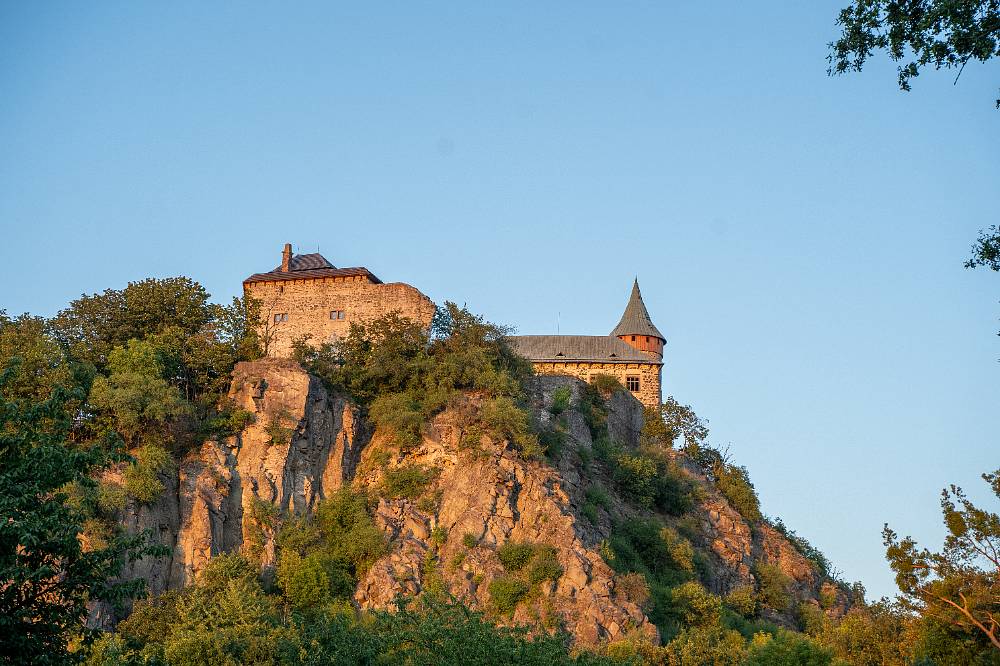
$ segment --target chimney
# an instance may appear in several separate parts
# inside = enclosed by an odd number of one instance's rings
[[[292,251],[290,243],[286,243],[283,250],[282,255],[281,272],[290,272],[290,264],[292,256]]]

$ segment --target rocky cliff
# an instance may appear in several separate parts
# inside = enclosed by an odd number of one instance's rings
[[[420,444],[403,452],[393,443],[391,434],[373,429],[350,402],[332,393],[292,361],[268,359],[237,365],[229,396],[234,404],[254,415],[253,423],[233,437],[205,442],[162,478],[166,491],[154,504],[129,503],[121,518],[130,530],[151,530],[155,539],[172,550],[170,557],[133,563],[125,575],[147,578],[152,593],[186,586],[213,555],[240,549],[259,560],[266,574],[276,563],[275,533],[283,516],[311,511],[325,496],[348,483],[378,498],[374,517],[391,546],[359,582],[354,597],[360,608],[389,608],[398,595],[415,595],[433,586],[442,587],[473,608],[490,609],[492,582],[505,575],[497,550],[509,542],[543,545],[555,555],[561,570],[541,582],[503,621],[566,629],[582,646],[638,633],[658,641],[658,633],[637,600],[624,593],[608,558],[614,524],[646,514],[615,493],[609,470],[595,456],[592,429],[576,406],[584,384],[571,378],[537,377],[533,384],[532,408],[541,425],[555,418],[550,410],[557,388],[568,387],[572,393],[571,405],[558,417],[565,436],[558,454],[545,461],[525,459],[505,441],[474,433],[470,442],[469,414],[477,409],[476,397],[435,417]],[[843,614],[848,604],[847,594],[822,577],[813,563],[780,533],[765,524],[750,525],[682,453],[670,453],[697,490],[695,506],[682,517],[659,516],[666,525],[683,529],[700,557],[702,582],[717,595],[757,583],[754,575],[761,563],[775,565],[791,582],[787,610],[770,612],[770,620],[791,625],[795,620],[790,610],[802,602],[818,606],[821,596],[828,614]],[[621,390],[606,400],[608,438],[630,448],[637,445],[643,424],[642,405]],[[419,493],[385,493],[387,475],[404,468],[424,474]],[[597,508],[586,493],[595,484],[610,490]],[[106,608],[96,614],[113,621]]]

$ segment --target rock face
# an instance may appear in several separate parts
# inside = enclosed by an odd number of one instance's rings
[[[416,594],[438,584],[473,608],[490,609],[490,583],[504,574],[496,550],[509,541],[553,547],[563,573],[545,582],[504,621],[564,628],[583,646],[620,638],[632,631],[658,641],[658,633],[641,608],[617,591],[615,573],[602,556],[602,546],[611,536],[612,520],[637,516],[637,510],[613,494],[594,521],[583,516],[587,487],[603,474],[606,487],[612,487],[606,471],[593,461],[591,432],[580,412],[570,408],[559,417],[566,434],[561,454],[549,462],[525,460],[507,442],[484,437],[470,444],[467,414],[477,406],[473,395],[464,406],[437,415],[419,446],[401,453],[389,433],[374,432],[351,403],[327,390],[291,360],[266,359],[237,365],[229,396],[235,405],[251,413],[255,420],[236,436],[206,442],[180,462],[174,475],[162,475],[166,491],[153,505],[129,504],[122,518],[130,530],[152,530],[155,539],[173,551],[168,558],[135,562],[125,576],[146,578],[153,593],[187,586],[213,555],[241,549],[260,561],[265,573],[275,565],[275,532],[283,516],[309,512],[328,494],[347,482],[380,496],[374,517],[390,544],[389,553],[375,563],[359,583],[354,598],[361,608],[390,608],[398,594]],[[701,488],[700,503],[687,519],[698,527],[697,548],[706,553],[709,589],[720,594],[754,582],[754,562],[775,562],[792,580],[793,600],[816,602],[823,582],[814,567],[782,535],[766,525],[751,527],[706,480],[691,469],[688,474]],[[607,399],[609,438],[628,446],[637,446],[643,423],[642,405],[624,391]],[[419,497],[407,499],[384,492],[386,472],[405,465],[434,470]],[[540,376],[535,379],[533,403],[538,421],[548,422],[555,389],[569,387],[575,404],[584,383],[567,377]],[[848,601],[836,587],[837,598],[834,612],[845,612]],[[95,610],[96,621],[113,621],[108,609]],[[777,614],[775,621],[792,623],[792,616]]]

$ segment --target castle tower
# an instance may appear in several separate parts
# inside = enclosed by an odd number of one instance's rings
[[[645,305],[636,279],[633,286],[630,298],[621,319],[610,335],[616,337],[635,349],[642,352],[657,362],[662,362],[665,339],[653,323]]]

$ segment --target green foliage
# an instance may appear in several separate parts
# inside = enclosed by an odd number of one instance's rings
[[[479,539],[475,534],[471,533],[465,533],[462,538],[462,542],[464,546],[468,549],[474,548],[478,545]]]
[[[648,407],[643,434],[645,439],[650,440],[669,448],[673,448],[679,438],[683,441],[683,450],[688,451],[704,446],[709,433],[706,422],[700,419],[694,412],[690,406],[678,403],[674,397],[669,395],[658,411]]]
[[[679,615],[684,624],[690,626],[705,626],[718,625],[721,619],[722,607],[722,602],[719,597],[708,592],[699,582],[689,581],[678,586],[672,590],[671,597],[674,607],[673,612]]]
[[[562,414],[565,410],[569,408],[572,396],[572,392],[569,386],[562,386],[555,389],[552,394],[552,402],[549,408],[550,413],[556,416]]]
[[[953,485],[942,491],[941,504],[943,519],[947,532],[942,549],[938,553],[919,547],[911,537],[901,539],[886,525],[883,532],[886,555],[901,593],[900,600],[905,609],[921,617],[929,653],[950,654],[947,644],[968,642],[968,651],[997,655],[1000,650],[1000,627],[993,620],[1000,611],[1000,560],[995,554],[1000,552],[1000,514],[978,507],[969,500],[961,488]],[[996,497],[1000,501],[1000,470],[982,476]]]
[[[722,465],[715,471],[716,483],[719,489],[729,502],[744,518],[752,523],[759,522],[762,518],[758,499],[754,487],[750,481],[749,474],[745,467],[730,465]]]
[[[509,347],[506,329],[489,323],[452,303],[448,303],[436,314],[431,336],[417,323],[393,314],[365,323],[353,323],[347,336],[335,343],[313,348],[301,342],[296,346],[295,357],[311,372],[318,375],[334,388],[347,393],[368,410],[372,421],[395,434],[398,443],[405,448],[419,444],[426,422],[466,392],[476,392],[483,398],[481,427],[509,440],[528,455],[541,455],[541,450],[524,411],[519,405],[524,393],[523,382],[531,373],[530,364]]]
[[[5,395],[9,401],[22,400],[38,402],[49,398],[56,387],[69,389],[87,384],[87,368],[72,366],[62,348],[54,338],[49,325],[44,319],[24,314],[12,320],[0,309],[0,368],[10,368],[9,375],[4,386]],[[67,400],[72,400],[72,396],[66,396]]]
[[[898,66],[898,84],[901,90],[910,91],[911,80],[919,75],[921,69],[930,66],[936,69],[959,68],[959,73],[971,59],[983,62],[1000,55],[1000,5],[989,0],[918,0],[902,3],[889,0],[855,0],[840,12],[836,21],[842,32],[839,38],[830,44],[830,75],[861,70],[873,52],[884,51],[894,62],[907,61]],[[996,103],[1000,109],[1000,98]]]
[[[521,571],[531,561],[535,554],[536,549],[534,544],[514,542],[515,541],[508,541],[501,546],[497,551],[497,557],[506,571],[510,573]]]
[[[502,576],[491,581],[488,587],[491,608],[496,612],[502,615],[512,615],[517,606],[530,590],[529,584],[519,578],[511,576]]]
[[[261,560],[267,539],[274,534],[279,522],[278,507],[253,495],[250,500],[243,523],[244,528],[243,539],[243,549],[245,553],[252,561],[257,562]]]
[[[725,605],[743,617],[748,619],[753,618],[756,614],[756,596],[754,588],[748,585],[742,585],[732,589],[723,599]]]
[[[757,580],[760,601],[773,609],[780,611],[786,610],[791,602],[790,590],[791,580],[781,569],[779,565],[770,563],[758,562],[755,568],[754,573]]]
[[[563,569],[558,560],[556,548],[549,546],[541,545],[536,547],[534,557],[531,562],[527,572],[528,580],[529,584],[534,585],[547,580],[555,581],[563,574]]]
[[[122,484],[108,480],[104,480],[99,483],[97,494],[97,505],[103,511],[109,513],[125,509],[128,497],[128,493]]]
[[[825,626],[826,620],[825,616],[821,608],[817,604],[806,601],[800,603],[796,609],[796,618],[799,627],[802,631],[811,636],[817,636],[823,632]]]
[[[650,598],[650,589],[645,577],[642,573],[634,572],[619,574],[615,576],[615,590],[617,594],[621,595],[624,599],[637,605],[641,608],[646,609]]]
[[[872,605],[857,604],[838,622],[828,622],[818,640],[821,644],[831,650],[837,659],[858,666],[902,666],[910,664],[911,637],[907,635],[908,616],[897,606],[884,600]],[[954,660],[950,661],[938,659],[935,663],[958,663]]]
[[[8,400],[4,388],[15,373],[9,369],[0,374],[0,508],[0,620],[0,655],[30,655],[33,663],[44,664],[69,662],[70,639],[82,635],[86,643],[94,634],[83,627],[88,602],[103,601],[117,605],[139,594],[144,587],[141,579],[124,583],[113,582],[127,560],[163,552],[144,545],[144,536],[114,536],[107,547],[85,550],[79,537],[85,517],[69,500],[64,489],[74,484],[93,487],[91,478],[122,455],[109,447],[74,448],[65,443],[72,415],[66,408],[64,391],[56,389],[46,401]]]
[[[824,578],[835,579],[836,574],[831,563],[825,555],[805,538],[786,526],[780,518],[771,519],[764,517],[765,521],[784,536],[797,550],[801,554],[813,563]]]
[[[832,653],[808,638],[794,632],[783,630],[773,634],[757,634],[750,645],[746,660],[744,666],[826,666],[832,663],[833,659]]]
[[[609,465],[616,488],[629,500],[643,508],[655,508],[672,515],[681,515],[693,506],[694,485],[674,462],[660,452],[650,449],[634,453],[617,446],[602,438],[595,445],[597,455]]]
[[[282,411],[273,415],[267,424],[264,429],[272,445],[284,446],[290,443],[295,430],[286,424],[290,417],[286,412]]]
[[[746,652],[745,642],[742,636],[737,632],[714,625],[704,625],[684,629],[666,647],[668,663],[683,666],[737,666],[743,663]]]
[[[385,537],[371,519],[366,498],[348,488],[342,488],[318,504],[314,517],[305,516],[285,522],[278,536],[279,553],[278,582],[290,603],[301,608],[316,606],[337,598],[350,598],[357,581],[386,550]],[[309,587],[314,583],[322,586],[318,589]]]
[[[159,474],[167,472],[173,468],[173,461],[169,453],[161,447],[153,445],[145,445],[134,453],[135,461],[126,468],[123,474],[124,488],[128,495],[144,503],[150,503],[154,501],[162,494],[164,487],[162,483],[158,478]]]
[[[605,397],[609,396],[617,391],[625,390],[619,380],[615,376],[607,374],[591,375],[590,385]]]
[[[421,465],[407,464],[399,467],[385,469],[383,481],[385,496],[393,498],[415,499],[421,495],[438,474],[438,470]]]

